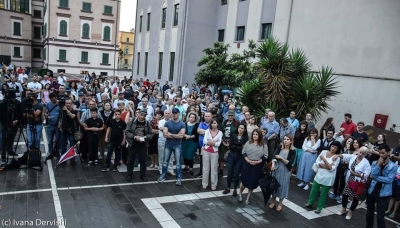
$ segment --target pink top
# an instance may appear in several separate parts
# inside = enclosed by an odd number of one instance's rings
[[[45,103],[45,104],[50,102],[49,93],[49,91],[48,90],[44,90],[43,93],[43,101],[41,102]]]

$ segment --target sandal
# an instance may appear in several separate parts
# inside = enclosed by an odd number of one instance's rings
[[[282,205],[278,205],[276,209],[277,212],[280,212],[282,209]]]
[[[271,203],[269,206],[270,209],[274,209],[276,203],[274,202],[275,203]]]
[[[392,214],[388,215],[388,218],[394,218],[395,217],[395,213],[390,213]]]

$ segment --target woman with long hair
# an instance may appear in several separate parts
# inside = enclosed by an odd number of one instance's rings
[[[314,165],[316,165],[317,169],[310,194],[309,199],[305,207],[312,207],[313,204],[319,193],[320,192],[317,208],[315,211],[316,214],[320,214],[325,205],[326,197],[332,185],[333,185],[336,174],[336,170],[340,160],[336,159],[334,161],[334,156],[340,152],[341,148],[341,143],[335,141],[330,144],[329,151],[327,150],[322,151],[318,157]]]
[[[189,175],[192,176],[194,175],[193,170],[193,163],[194,157],[198,147],[198,143],[199,135],[197,131],[199,125],[198,120],[199,118],[196,113],[192,112],[191,112],[186,119],[187,120],[186,125],[186,129],[184,137],[182,141],[182,155],[184,162],[185,166],[182,170],[183,173],[189,172]]]
[[[51,102],[49,96],[50,92],[51,94],[50,89],[50,84],[48,83],[49,84],[45,84],[42,91],[41,92],[41,100],[43,104],[45,104]]]
[[[353,139],[353,142],[350,147],[350,154],[357,154],[362,146],[363,144],[363,142],[361,138],[357,139]]]
[[[325,122],[321,128],[320,133],[320,138],[321,140],[326,138],[327,134],[328,129],[329,130],[333,130],[331,131],[335,132],[335,128],[333,124],[333,118],[331,117],[329,117]]]
[[[341,158],[337,167],[336,174],[336,175],[333,187],[333,191],[334,192],[329,195],[330,198],[338,201],[338,203],[341,203],[341,196],[343,192],[344,188],[346,184],[346,180],[345,175],[346,177],[346,171],[348,168],[348,163],[347,163],[342,159]],[[352,154],[351,150],[353,142],[353,137],[349,136],[342,142],[341,148],[342,148],[339,154]]]
[[[359,197],[353,190],[348,187],[348,182],[353,181],[360,181],[362,178],[365,179],[368,177],[371,171],[371,167],[369,161],[364,157],[369,153],[369,149],[363,146],[358,153],[350,154],[345,154],[335,155],[335,157],[340,158],[349,163],[349,170],[346,175],[347,183],[343,192],[342,199],[342,210],[336,214],[341,215],[346,214],[346,210],[349,198],[349,197],[353,197],[350,209],[347,213],[346,220],[350,220],[354,211],[358,205]]]
[[[303,187],[304,191],[309,189],[309,185],[308,184],[313,180],[315,173],[312,169],[312,167],[316,160],[318,155],[318,149],[320,146],[321,141],[318,137],[318,129],[314,128],[310,130],[310,131],[302,146],[303,152],[303,153],[298,169],[297,178],[302,182],[297,186],[299,187]]]
[[[71,90],[71,94],[75,96],[76,97],[78,97],[78,87],[76,83],[77,82],[72,81],[69,85],[69,87]]]
[[[98,79],[94,79],[91,85],[90,84],[90,88],[92,92],[92,94],[96,94],[100,92],[100,84]]]
[[[247,123],[246,126],[246,130],[250,139],[251,135],[250,134],[256,129],[258,129],[258,126],[256,125],[257,121],[256,117],[253,115],[251,115],[249,119],[248,125]]]
[[[105,143],[105,138],[108,126],[109,121],[113,118],[114,118],[114,113],[112,109],[112,104],[109,102],[104,102],[103,105],[103,110],[100,111],[100,114],[103,119],[104,123],[104,127],[105,126],[101,135],[100,146],[100,155],[99,159],[101,160],[104,159],[105,149],[107,145],[106,141]],[[117,165],[116,163],[115,165]]]
[[[272,202],[269,207],[271,210],[275,207],[277,202],[276,197],[280,198],[279,199],[279,203],[277,206],[276,211],[281,212],[283,205],[283,200],[288,197],[289,188],[290,184],[290,180],[292,165],[294,161],[296,156],[296,152],[293,143],[294,139],[290,134],[284,136],[283,142],[278,146],[273,156],[271,170],[275,170],[274,175],[280,185],[276,192],[272,196]]]
[[[241,175],[241,181],[240,190],[238,198],[238,202],[242,202],[242,194],[245,188],[248,188],[248,193],[247,198],[245,203],[248,205],[250,202],[251,195],[254,189],[258,188],[258,182],[261,176],[264,163],[267,161],[268,155],[268,146],[264,142],[261,130],[257,129],[252,131],[252,136],[249,140],[244,146],[242,152],[242,156],[244,159]]]
[[[150,124],[152,129],[153,136],[150,140],[148,148],[148,154],[151,160],[151,164],[150,164],[149,168],[156,169],[158,169],[158,142],[159,132],[158,123],[163,117],[163,112],[162,112],[158,110],[155,113],[155,118],[153,118]]]
[[[296,152],[296,156],[294,161],[293,164],[293,172],[296,173],[297,173],[297,169],[300,163],[303,153],[302,146],[307,136],[307,127],[308,125],[306,121],[302,121],[301,123],[300,121],[300,126],[296,131],[294,138],[294,147]]]
[[[231,135],[229,143],[229,147],[230,151],[228,157],[228,165],[227,184],[227,188],[223,192],[223,194],[227,194],[230,192],[230,188],[233,180],[234,180],[234,185],[233,196],[237,196],[237,189],[239,184],[240,174],[243,162],[242,151],[244,146],[247,142],[249,138],[244,124],[239,124],[238,129],[238,133]]]
[[[205,132],[203,141],[204,145],[202,149],[203,150],[202,155],[202,160],[203,168],[202,175],[203,173],[202,182],[203,189],[206,189],[209,184],[209,178],[211,175],[211,185],[211,190],[215,191],[218,181],[218,160],[219,158],[218,149],[221,144],[223,135],[221,131],[218,130],[218,123],[217,119],[213,118],[210,123],[210,127]],[[211,170],[211,174],[210,176],[210,172]]]

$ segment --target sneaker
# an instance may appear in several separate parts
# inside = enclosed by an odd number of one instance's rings
[[[89,161],[88,164],[89,167],[93,166],[93,162],[91,161]]]
[[[234,196],[234,197],[238,195],[237,192],[237,190],[234,190],[232,196]]]
[[[174,171],[168,171],[167,173],[173,176],[177,175],[175,174]]]
[[[159,168],[157,164],[156,166],[155,164],[154,169],[158,169]]]
[[[193,177],[198,178],[202,178],[202,173],[200,172],[198,173]]]
[[[342,202],[342,200],[340,196],[338,194],[337,198],[337,202],[340,203]]]
[[[300,187],[304,187],[306,185],[304,184],[306,183],[302,182],[296,186]]]
[[[103,160],[103,156],[99,156],[98,160]]]
[[[161,177],[157,180],[158,183],[162,183],[167,179],[165,177]]]
[[[308,184],[304,186],[306,187],[303,188],[303,190],[307,190],[305,191],[309,190],[309,185]]]
[[[103,172],[109,172],[111,170],[108,168],[104,168],[100,170]]]
[[[118,172],[118,170],[116,166],[115,165],[112,169],[113,172]]]
[[[249,205],[250,203],[250,199],[248,197],[247,200],[245,202],[246,205]]]
[[[182,173],[187,173],[189,170],[190,169],[186,167],[182,169]]]
[[[181,186],[181,180],[176,180],[176,184],[177,186]]]
[[[242,195],[239,195],[238,198],[238,202],[242,202],[243,200],[242,199]]]
[[[222,193],[225,195],[229,193],[230,191],[230,189],[225,189]]]
[[[192,171],[193,170],[189,171],[189,176],[193,177],[194,176],[194,172]]]
[[[337,195],[336,195],[332,193],[330,195],[329,193],[329,198],[333,199],[337,199]]]
[[[97,165],[98,165],[98,160],[95,160],[94,164]]]

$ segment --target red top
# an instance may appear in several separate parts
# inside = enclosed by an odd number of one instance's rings
[[[344,136],[345,137],[350,136],[353,132],[357,131],[357,127],[356,124],[351,121],[349,122],[344,122],[340,125],[345,129]]]

